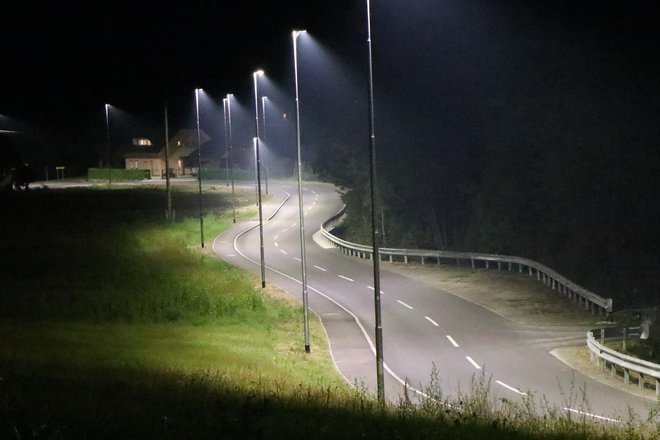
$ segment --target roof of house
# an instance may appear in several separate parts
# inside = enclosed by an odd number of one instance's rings
[[[168,144],[169,148],[169,152],[170,159],[185,158],[197,150],[197,129],[181,129],[171,138]],[[132,145],[128,148],[124,149],[120,154],[124,158],[160,158],[165,159],[165,149],[161,146],[152,145],[146,146],[140,146]],[[212,140],[204,131],[200,129],[200,146]]]

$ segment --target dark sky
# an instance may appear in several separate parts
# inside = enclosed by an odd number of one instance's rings
[[[53,131],[78,132],[80,138],[102,118],[103,103],[108,102],[155,125],[160,123],[163,91],[166,86],[174,121],[184,125],[190,115],[194,87],[202,87],[217,99],[230,91],[246,104],[250,102],[252,70],[263,66],[271,79],[286,90],[291,88],[291,29],[306,28],[343,67],[333,66],[345,79],[322,83],[322,74],[332,69],[318,65],[314,81],[309,75],[304,92],[310,123],[319,137],[365,119],[365,2],[361,0],[260,0],[230,1],[63,0],[59,1],[11,0],[3,2],[0,26],[3,86],[0,95],[0,113]],[[579,106],[583,111],[547,129],[574,127],[577,121],[598,114],[577,137],[624,119],[621,131],[644,130],[644,140],[658,135],[660,28],[655,2],[634,1],[448,0],[374,0],[374,42],[378,131],[387,150],[402,151],[401,145],[428,145],[431,139],[443,143],[436,152],[465,151],[517,125],[523,113],[537,119],[524,120],[529,137],[535,136],[542,118],[556,119]]]

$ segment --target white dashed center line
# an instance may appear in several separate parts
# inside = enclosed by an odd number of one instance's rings
[[[446,337],[455,348],[459,348],[459,344],[451,337],[453,336],[447,335],[446,336]]]
[[[297,257],[294,257],[294,261],[295,260],[299,262],[303,261],[299,258]]]
[[[328,271],[327,270],[321,267],[314,265],[313,267],[324,272]]]
[[[342,275],[339,275],[337,276],[345,280],[352,282],[354,281],[353,279],[346,277]]]
[[[276,242],[274,242],[275,247],[279,247],[279,244]]]
[[[375,288],[372,286],[367,286],[368,289],[374,291],[375,291]],[[382,290],[379,292],[382,294],[386,293]]]
[[[280,249],[280,252],[286,255],[288,253],[284,250]]]
[[[622,423],[618,420],[614,419],[585,412],[571,408],[565,407],[563,409],[569,412],[575,413],[583,415],[597,419],[616,423]]]
[[[479,370],[483,369],[469,356],[464,357],[477,369]]]
[[[294,223],[290,226],[293,227],[294,227],[298,224],[296,223]]]
[[[425,319],[435,326],[437,327],[440,325],[437,323],[431,318],[427,316],[425,316]]]
[[[502,382],[503,381],[496,380],[496,383],[505,388],[518,394],[523,395],[527,395],[527,393],[525,393],[517,389]]]
[[[413,307],[400,300],[397,300],[398,304],[399,303],[403,306],[407,308],[412,310],[413,308]]]

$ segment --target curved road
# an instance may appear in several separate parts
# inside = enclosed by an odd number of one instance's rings
[[[562,337],[519,325],[477,305],[411,278],[381,270],[382,308],[386,396],[395,401],[402,393],[404,380],[416,389],[424,390],[435,364],[443,393],[450,396],[460,390],[469,391],[473,379],[485,371],[495,397],[516,401],[531,393],[537,403],[542,395],[555,407],[599,419],[625,419],[629,407],[645,418],[652,402],[610,387],[580,374],[550,355],[539,339],[560,341]],[[320,224],[341,208],[341,200],[331,184],[304,184],[303,198],[305,213],[307,268],[310,307],[320,317],[329,336],[332,355],[340,371],[349,382],[363,384],[371,391],[375,390],[373,280],[372,263],[343,255],[335,248],[323,248],[311,236],[320,229]],[[273,283],[297,297],[301,298],[301,272],[297,188],[296,184],[272,184],[273,196],[264,209],[264,240],[267,283]],[[212,245],[219,258],[259,274],[259,235],[256,220],[237,225],[217,238]]]

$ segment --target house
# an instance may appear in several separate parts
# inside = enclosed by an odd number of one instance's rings
[[[161,178],[165,176],[165,168],[169,169],[171,176],[189,175],[197,172],[197,131],[193,129],[182,129],[168,142],[169,164],[165,165],[165,148],[156,146],[147,138],[133,138],[132,147],[123,152],[122,156],[125,161],[125,168],[149,170],[152,178]],[[200,144],[204,145],[212,139],[204,131],[200,129]]]

